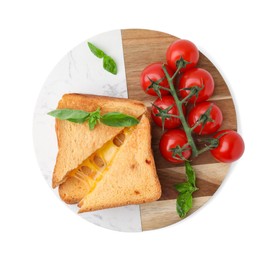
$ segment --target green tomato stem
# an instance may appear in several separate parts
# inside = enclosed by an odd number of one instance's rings
[[[189,145],[191,146],[192,152],[192,156],[194,157],[198,156],[199,153],[193,138],[192,135],[192,131],[187,122],[183,113],[182,107],[183,103],[189,98],[186,99],[185,97],[182,101],[180,100],[179,100],[175,87],[173,83],[173,78],[175,77],[170,77],[164,64],[163,67],[162,67],[168,81],[168,83],[170,87],[170,92],[174,99],[176,103],[178,110],[179,114],[179,118],[181,122],[187,137]],[[175,73],[175,76],[181,68],[180,65]]]
[[[173,81],[175,77],[176,77],[180,70],[182,66],[180,66],[180,68],[176,70],[176,71],[171,78],[172,82]]]
[[[198,155],[199,155],[203,153],[212,149],[212,147],[210,146],[206,146],[198,151]]]
[[[180,116],[175,115],[171,114],[168,115],[171,117],[180,119]]]
[[[197,120],[193,126],[191,127],[191,131],[193,131],[196,127],[202,123],[200,120]]]
[[[168,88],[163,87],[159,85],[159,88],[163,90],[171,92],[170,91],[170,89]]]

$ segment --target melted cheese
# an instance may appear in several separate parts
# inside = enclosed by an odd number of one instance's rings
[[[75,169],[70,172],[69,176],[73,177],[81,181],[86,185],[90,193],[94,189],[97,183],[102,179],[104,175],[108,170],[116,155],[120,148],[131,133],[134,127],[126,128],[118,135],[114,138],[105,143],[103,146],[85,160]]]

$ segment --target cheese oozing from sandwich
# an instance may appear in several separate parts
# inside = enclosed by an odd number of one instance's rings
[[[71,171],[68,175],[69,178],[73,177],[84,183],[87,189],[91,192],[95,189],[97,183],[102,179],[104,175],[108,170],[118,151],[125,141],[132,132],[135,127],[129,127],[131,128],[126,128],[120,133],[112,139],[107,142],[99,149],[85,160],[75,169]]]

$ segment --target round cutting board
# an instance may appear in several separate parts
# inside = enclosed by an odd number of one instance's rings
[[[167,47],[178,38],[168,34],[156,31],[137,29],[111,31],[95,36],[82,43],[69,52],[57,65],[49,75],[42,89],[35,109],[33,127],[34,142],[37,158],[43,175],[50,186],[57,152],[57,141],[54,127],[55,121],[46,114],[56,108],[58,101],[64,93],[84,93],[129,98],[143,101],[149,109],[155,98],[144,93],[140,86],[140,73],[148,64],[159,61],[165,62],[165,55]],[[162,134],[161,129],[152,123],[152,146],[158,174],[162,189],[162,197],[157,201],[139,205],[133,205],[78,214],[84,219],[97,225],[114,230],[135,232],[162,228],[181,221],[176,212],[176,198],[178,194],[174,188],[175,184],[185,181],[185,170],[183,164],[179,165],[172,164],[163,159],[158,149],[159,140]],[[188,216],[205,204],[218,189],[226,175],[230,165],[217,162],[212,157],[208,151],[191,162],[196,172],[198,191],[193,194],[193,207]],[[217,104],[222,111],[224,119],[221,129],[237,129],[236,115],[232,97],[224,80],[214,65],[200,52],[200,58],[197,66],[208,70],[213,76],[215,83],[214,95],[210,100]],[[88,48],[87,41],[89,41],[98,46],[115,60],[118,66],[118,75],[113,75],[103,70],[101,60],[94,56]],[[64,204],[77,214],[78,209],[76,205],[68,205]],[[58,195],[56,188],[54,192]]]

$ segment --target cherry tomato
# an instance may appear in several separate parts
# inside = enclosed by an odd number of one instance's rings
[[[157,96],[157,93],[153,90],[155,89],[147,89],[152,85],[151,81],[155,82],[160,81],[159,85],[166,88],[170,88],[167,79],[165,78],[165,74],[162,68],[162,63],[157,62],[149,65],[142,71],[141,76],[141,86],[144,91],[148,94],[153,96]],[[168,73],[171,77],[174,74],[173,70],[167,65],[165,65]],[[164,90],[160,89],[161,96],[170,95],[169,91]],[[160,80],[163,79],[162,81]]]
[[[190,90],[182,90],[185,88],[192,88],[193,86],[197,86],[200,88],[204,88],[198,93],[198,97],[194,96],[189,99],[189,102],[194,103],[205,101],[210,97],[212,96],[214,89],[214,82],[213,78],[209,72],[203,69],[199,68],[194,68],[185,72],[182,76],[179,83],[178,88],[180,94],[182,98],[185,98],[190,92]]]
[[[184,67],[182,67],[180,71],[184,71],[191,68],[195,67],[199,59],[199,52],[197,48],[191,41],[178,39],[169,46],[167,50],[166,55],[167,64],[175,71],[177,70],[177,65],[179,61],[181,59],[185,61]]]
[[[202,122],[202,120],[203,120],[209,119],[208,120],[204,125],[202,125],[202,123],[198,124],[193,130],[196,134],[207,135],[207,134],[211,134],[217,131],[220,127],[222,123],[223,119],[222,113],[219,107],[213,103],[211,102],[203,102],[198,104],[189,112],[188,119],[189,126],[192,127],[195,125],[198,120]],[[207,118],[209,117],[212,119]],[[210,108],[210,113],[209,111]]]
[[[163,96],[162,99],[158,98],[153,104],[154,104],[152,107],[152,111],[151,115],[154,121],[158,126],[162,127],[162,117],[157,116],[155,115],[159,113],[158,107],[162,109],[166,109],[171,106],[173,105],[173,106],[168,112],[168,114],[177,115],[178,117],[179,113],[177,106],[173,97],[171,96]],[[179,118],[169,117],[171,118],[166,118],[164,124],[164,128],[169,129],[176,128],[180,126],[181,124],[181,122]],[[185,115],[186,110],[185,106],[183,105],[182,110],[183,108],[183,112]]]
[[[183,159],[179,157],[179,153],[175,155],[173,151],[170,149],[175,148],[181,148],[188,143],[186,134],[184,130],[178,129],[173,129],[167,131],[162,135],[159,146],[162,156],[168,161],[174,163],[181,163],[185,161]],[[186,159],[188,159],[191,155],[191,150],[189,146],[188,145],[188,150],[183,151],[180,153],[180,157],[182,153],[182,156]]]
[[[219,138],[219,143],[218,147],[210,151],[214,158],[221,162],[228,163],[229,163],[233,162],[237,160],[243,155],[245,146],[242,138],[236,131],[230,130],[223,130],[214,135],[214,138]]]

